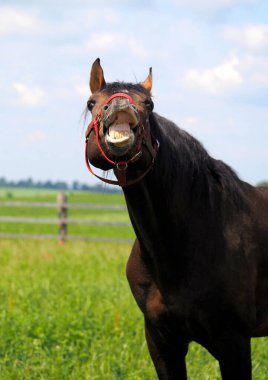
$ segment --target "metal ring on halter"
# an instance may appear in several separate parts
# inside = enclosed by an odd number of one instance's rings
[[[128,163],[126,162],[120,162],[116,164],[116,166],[117,170],[122,171],[126,170],[128,166]]]

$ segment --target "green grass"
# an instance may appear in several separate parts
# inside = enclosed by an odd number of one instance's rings
[[[128,244],[108,244],[77,242],[69,242],[63,246],[58,246],[55,241],[34,241],[1,239],[0,245],[0,380],[34,379],[53,380],[98,380],[156,380],[155,372],[148,354],[143,332],[143,319],[129,290],[125,276],[125,265],[130,249]],[[189,380],[208,380],[220,379],[218,364],[201,346],[192,343],[187,358]],[[57,191],[20,189],[0,189],[0,201],[8,201],[56,202]],[[69,225],[69,234],[102,237],[135,238],[132,229],[127,227],[86,226]],[[268,366],[268,339],[263,338],[252,340],[253,364],[253,379],[267,380]],[[83,210],[69,209],[69,218],[129,222],[127,211],[117,210]],[[69,192],[68,197],[70,203],[91,203],[124,204],[123,194],[105,194],[81,192]],[[52,218],[57,217],[57,208],[5,207],[0,205],[0,216],[15,216]],[[57,234],[57,225],[14,223],[1,223],[0,232],[12,232]]]
[[[84,225],[68,225],[68,234],[71,236],[79,236],[98,237],[115,238],[134,239],[134,233],[132,227],[123,227]],[[16,233],[39,234],[49,234],[56,235],[58,226],[51,224],[36,224],[14,223],[6,223],[0,225],[0,232],[7,233]]]
[[[143,329],[143,318],[134,301],[125,278],[125,264],[131,247],[126,244],[110,244],[71,242],[59,247],[54,241],[27,241],[6,239],[0,241],[0,373],[0,380],[34,379],[53,380],[98,380],[156,380],[156,376],[146,348]],[[203,348],[196,344],[191,344],[187,359],[188,374],[190,380],[220,379],[218,364]],[[253,379],[267,380],[268,366],[268,339],[257,339],[252,341],[253,353]]]
[[[0,291],[1,304],[0,321],[1,325],[0,338],[0,379],[135,379],[150,378],[153,373],[147,354],[143,336],[141,316],[131,296],[124,276],[126,255],[131,247],[124,245],[108,245],[77,243],[69,243],[62,247],[57,246],[55,242],[23,241],[16,240],[12,241],[4,240],[0,244],[1,250],[0,264],[1,268]],[[132,355],[132,343],[136,352],[135,358]]]
[[[92,209],[72,209],[70,208],[68,212],[68,217],[75,219],[92,219],[101,220],[105,221],[110,220],[118,222],[128,222],[129,218],[127,212],[122,210],[114,210],[98,209],[100,210]],[[0,214],[1,216],[28,217],[57,218],[57,213],[56,204],[54,208],[36,207],[26,207],[18,206],[14,207],[8,206],[0,206]]]
[[[5,188],[0,188],[0,201],[19,201],[52,202],[56,202],[56,198],[59,191],[58,190],[36,189]],[[116,194],[104,193],[85,192],[79,191],[67,191],[66,193],[68,196],[68,201],[74,203],[99,203],[118,204],[125,205],[123,194],[121,193]]]

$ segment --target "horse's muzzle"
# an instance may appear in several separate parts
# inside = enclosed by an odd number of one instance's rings
[[[139,114],[135,106],[136,105],[131,104],[128,99],[122,98],[115,98],[109,103],[104,105],[102,112],[102,121],[103,133],[105,136],[105,140],[111,150],[114,150],[114,153],[118,155],[124,154],[133,144],[135,140],[135,130],[139,123]]]

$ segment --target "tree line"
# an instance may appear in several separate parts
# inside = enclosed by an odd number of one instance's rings
[[[35,181],[31,178],[19,180],[15,181],[16,180],[8,180],[4,177],[0,177],[0,187],[5,188],[28,188],[47,189],[70,190],[86,191],[103,192],[108,192],[112,193],[121,192],[121,189],[117,187],[109,187],[102,184],[90,185],[83,183],[78,182],[80,181],[74,181],[70,184],[64,181],[53,181],[49,180],[45,181]],[[268,186],[268,181],[261,181],[255,186]]]
[[[5,188],[27,188],[46,189],[69,190],[87,191],[102,192],[108,192],[112,193],[121,192],[121,189],[116,187],[112,188],[107,186],[103,186],[103,184],[90,185],[83,183],[78,182],[80,181],[74,181],[70,184],[64,181],[53,181],[49,180],[45,181],[35,181],[31,178],[18,180],[8,180],[4,177],[0,177],[0,187]]]
[[[260,182],[255,186],[260,187],[268,187],[268,181],[262,181]]]

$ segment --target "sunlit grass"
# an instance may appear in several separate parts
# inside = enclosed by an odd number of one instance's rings
[[[57,379],[140,380],[156,380],[156,375],[147,351],[143,328],[143,319],[130,292],[125,276],[125,266],[130,249],[130,245],[71,242],[59,247],[55,241],[45,241],[0,240],[0,266],[1,270],[0,283],[0,380],[27,379],[36,379],[53,380]],[[190,380],[220,379],[218,363],[199,345],[192,343],[187,358],[188,375]],[[268,362],[268,339],[257,339],[252,341],[254,379],[267,380]]]
[[[119,238],[128,239],[134,239],[135,235],[132,228],[132,227],[103,226],[102,226],[96,225],[68,225],[68,236],[93,237],[108,238],[121,239]],[[0,225],[0,232],[5,233],[14,233],[42,235],[53,235],[57,236],[58,230],[57,225],[51,224],[41,224],[35,223],[31,224],[21,223],[5,223]]]
[[[38,189],[31,189],[9,188],[0,188],[0,200],[3,201],[21,201],[52,202],[56,202],[57,195],[59,192],[58,190]],[[101,203],[120,204],[124,205],[124,198],[122,193],[117,193],[113,194],[109,193],[102,193],[75,191],[65,191],[68,197],[68,201],[74,203]]]
[[[63,246],[58,246],[56,241],[7,239],[1,239],[0,245],[0,380],[34,379],[55,380],[69,379],[123,380],[156,380],[155,372],[147,351],[143,328],[143,319],[130,292],[125,276],[125,265],[131,248],[129,244],[69,242]],[[209,380],[220,379],[218,363],[207,351],[197,344],[191,343],[187,358],[188,379],[193,380]],[[135,238],[131,227],[69,225],[69,234],[100,237]],[[266,380],[268,371],[268,338],[252,339],[253,379]],[[69,218],[94,219],[101,221],[129,221],[126,210],[81,210],[69,209]],[[12,189],[12,199],[8,198],[6,192],[0,191],[0,200],[15,200],[55,202],[57,191],[21,190]],[[75,192],[69,194],[69,203],[95,203],[124,204],[123,194],[98,194]],[[0,232],[9,232],[57,234],[57,225],[14,223],[1,223]],[[57,217],[57,208],[7,208],[0,205],[0,216],[46,217],[51,218]]]
[[[53,242],[28,241],[26,242],[5,240],[0,242],[1,256],[0,300],[1,304],[0,319],[1,326],[0,335],[0,379],[32,379],[36,378],[49,379],[131,379],[153,378],[153,371],[144,342],[142,318],[130,293],[125,278],[125,262],[130,246],[110,244],[108,245],[77,243],[69,243],[62,247]]]

